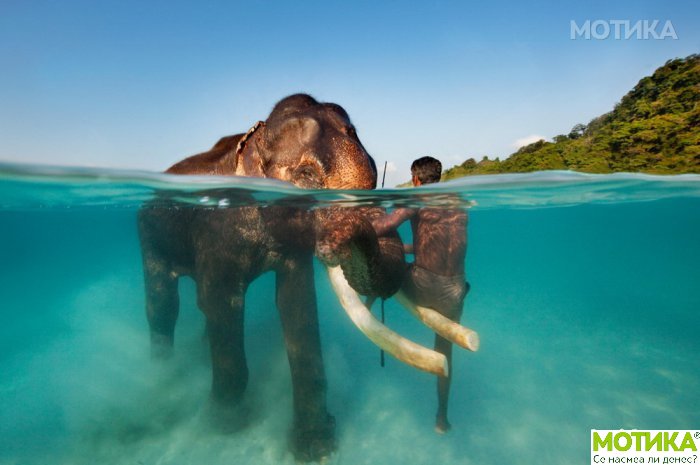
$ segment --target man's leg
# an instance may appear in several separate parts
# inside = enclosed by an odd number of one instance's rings
[[[447,360],[448,368],[448,377],[437,376],[438,405],[435,428],[436,432],[443,434],[449,430],[451,426],[447,418],[447,409],[452,376],[453,376],[452,357],[452,344],[451,342],[436,334],[434,347],[436,351],[444,354]]]
[[[448,376],[444,377],[438,376],[437,381],[438,405],[435,429],[440,434],[446,433],[451,427],[447,417],[448,404],[452,377],[453,375],[452,352],[453,344],[444,338],[436,334],[435,339],[434,349],[438,352],[442,353],[446,358],[448,366]],[[441,308],[436,308],[440,313],[452,320],[459,323],[463,310],[463,305],[464,299],[469,289],[469,285],[460,280],[456,285],[448,286],[443,290],[444,294],[439,301]]]

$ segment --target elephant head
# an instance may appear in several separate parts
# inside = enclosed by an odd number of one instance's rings
[[[235,174],[244,176],[267,177],[289,182],[301,188],[324,189],[372,189],[376,187],[377,174],[376,165],[361,143],[347,113],[340,106],[330,103],[320,103],[308,95],[298,94],[282,99],[274,108],[266,121],[257,123],[238,143],[236,150]]]

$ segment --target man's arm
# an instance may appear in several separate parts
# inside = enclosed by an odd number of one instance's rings
[[[377,235],[381,236],[389,232],[398,228],[401,224],[415,215],[418,209],[406,208],[399,208],[393,212],[382,217],[376,219],[372,221],[372,225]]]

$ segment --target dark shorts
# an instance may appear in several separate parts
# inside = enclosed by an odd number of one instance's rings
[[[470,288],[463,275],[445,276],[439,275],[414,264],[410,264],[402,288],[403,292],[414,302],[421,306],[432,308],[447,317],[455,321],[460,319],[462,312],[463,302]]]

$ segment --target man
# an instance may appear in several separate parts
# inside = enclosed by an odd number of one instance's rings
[[[462,314],[463,301],[469,289],[469,285],[465,280],[465,259],[467,240],[467,227],[468,217],[465,210],[457,208],[422,207],[417,209],[400,208],[385,216],[371,222],[378,235],[382,235],[410,219],[413,233],[413,252],[416,260],[410,264],[402,289],[405,295],[418,305],[431,308],[458,323]],[[447,418],[447,407],[452,374],[452,343],[436,334],[435,341],[435,350],[445,355],[448,363],[449,373],[447,377],[438,377],[437,385],[438,395],[438,408],[436,418],[436,432],[443,434],[451,428]],[[411,167],[413,187],[439,182],[442,170],[441,162],[431,157],[423,157],[414,161]]]

